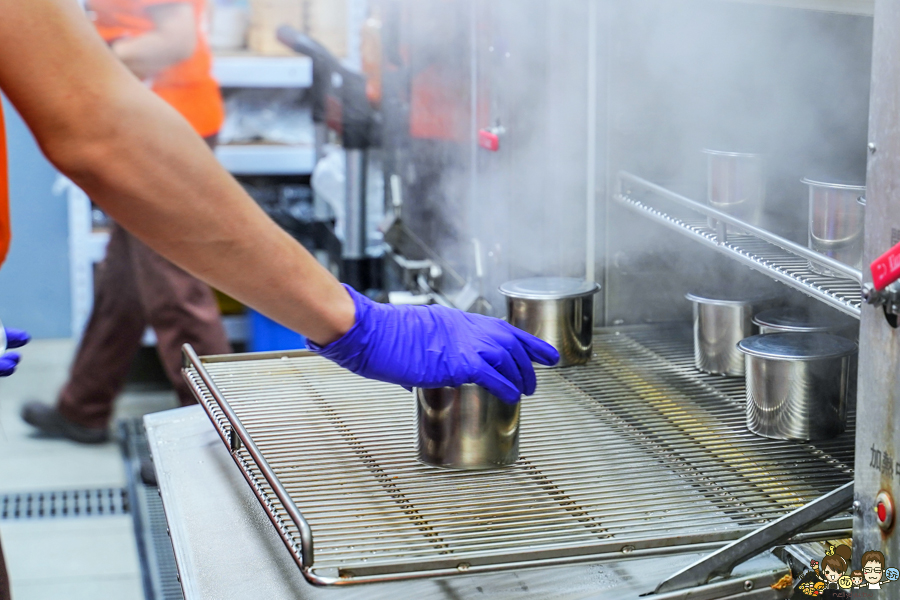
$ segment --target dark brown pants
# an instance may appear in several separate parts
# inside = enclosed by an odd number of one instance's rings
[[[190,342],[200,355],[227,353],[231,351],[222,323],[215,297],[207,286],[157,254],[118,225],[114,223],[105,259],[98,267],[93,311],[79,347],[68,381],[59,396],[58,409],[66,419],[87,427],[100,428],[109,425],[114,399],[123,387],[133,359],[139,349],[145,328],[149,325],[155,330],[160,359],[183,405],[194,403],[193,397],[180,374],[182,344]]]
[[[2,553],[2,547],[0,547],[0,600],[10,600],[11,596],[9,581]]]

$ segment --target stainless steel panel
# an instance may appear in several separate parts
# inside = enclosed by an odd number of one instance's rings
[[[864,550],[883,551],[888,566],[897,567],[900,562],[900,537],[897,526],[885,533],[877,525],[875,498],[882,489],[895,496],[900,488],[900,369],[900,332],[890,327],[880,309],[866,305],[862,311],[860,339],[858,405],[859,425],[856,443],[855,497],[860,506],[854,522],[854,568],[860,568],[859,558]],[[867,265],[897,242],[900,235],[900,199],[897,195],[900,184],[900,73],[900,2],[879,0],[876,4],[874,27],[873,72],[869,128],[870,151],[867,178],[865,244],[863,264]],[[866,268],[866,281],[871,282],[871,276]]]
[[[852,433],[820,444],[799,444],[762,439],[745,430],[743,382],[698,374],[693,368],[690,331],[605,331],[595,335],[595,358],[588,366],[540,371],[538,394],[523,401],[520,461],[510,468],[479,472],[451,471],[423,466],[417,459],[415,409],[410,395],[398,387],[357,378],[323,358],[296,353],[200,359],[184,373],[263,504],[307,578],[320,584],[346,584],[403,577],[435,576],[588,560],[613,560],[719,546],[851,480]],[[302,523],[289,515],[302,511]]]

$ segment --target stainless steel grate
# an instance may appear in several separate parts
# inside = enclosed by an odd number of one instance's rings
[[[309,581],[321,584],[350,583],[588,560],[616,559],[716,547],[823,494],[852,479],[853,430],[827,444],[800,444],[762,439],[748,433],[743,422],[743,382],[698,374],[693,368],[690,333],[679,330],[602,331],[595,336],[595,357],[589,366],[539,372],[539,392],[522,404],[521,460],[512,468],[483,472],[450,471],[426,467],[417,462],[413,397],[399,387],[358,378],[320,357],[299,353],[193,359],[185,374]],[[812,539],[841,535],[851,526],[846,518],[829,521]]]
[[[809,295],[856,318],[860,317],[861,289],[861,273],[842,265],[847,277],[830,277],[817,274],[810,270],[808,263],[809,258],[818,256],[820,261],[826,260],[807,248],[796,248],[796,244],[770,233],[765,233],[765,239],[754,235],[739,235],[729,234],[726,241],[721,241],[716,231],[709,227],[706,215],[711,209],[656,185],[623,172],[620,176],[622,191],[614,197],[620,204],[657,222],[673,229]],[[658,207],[658,202],[661,198],[672,202],[674,211]],[[683,211],[686,206],[691,212]]]
[[[0,495],[0,520],[16,520],[54,518],[89,517],[117,516],[130,513],[129,498],[126,490],[119,488],[106,488],[102,489],[50,491]]]

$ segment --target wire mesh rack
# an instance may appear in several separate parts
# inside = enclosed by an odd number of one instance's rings
[[[712,208],[689,199],[631,174],[623,172],[619,174],[619,192],[613,198],[623,206],[669,228],[679,232],[740,262],[770,276],[856,318],[860,318],[861,290],[861,272],[769,232],[758,229]],[[733,226],[742,233],[723,235],[723,231],[710,226],[709,216]],[[825,266],[839,276],[822,275],[811,270],[809,264],[811,260]]]
[[[199,358],[188,348],[184,374],[308,581],[322,585],[347,584],[597,560],[611,560],[716,548],[852,480],[854,421],[844,435],[822,444],[776,441],[753,436],[745,427],[743,381],[700,374],[693,369],[691,334],[681,329],[599,330],[595,336],[593,360],[587,366],[538,371],[538,393],[522,402],[520,460],[513,467],[479,472],[436,469],[417,462],[414,397],[400,387],[359,378],[323,358],[303,352]],[[832,519],[797,539],[830,539],[848,535],[849,516]]]

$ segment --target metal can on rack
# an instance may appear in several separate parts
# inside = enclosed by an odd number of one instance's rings
[[[802,441],[832,438],[845,430],[850,388],[851,362],[857,351],[856,343],[843,337],[822,333],[805,333],[789,332],[753,336],[739,342],[740,351],[745,354],[746,366],[747,424],[749,430],[763,437]]]
[[[743,294],[706,291],[686,294],[686,298],[693,302],[694,345],[695,365],[698,370],[708,373],[737,377],[744,376],[745,361],[736,345],[743,339],[756,333],[756,327],[752,320],[755,313],[777,305],[779,301],[777,296],[766,294]]]
[[[427,465],[458,469],[488,469],[511,465],[518,460],[520,403],[511,404],[503,402],[483,388],[473,384],[467,384],[456,388],[416,389],[418,430],[418,459]]]
[[[801,181],[809,187],[809,229],[808,240],[809,248],[856,269],[861,269],[862,259],[865,206],[864,202],[859,202],[866,190],[864,185],[844,183],[828,183],[807,178]],[[811,260],[808,265],[811,271],[823,275],[844,277],[821,264]]]
[[[763,155],[752,153],[730,152],[708,149],[704,149],[707,159],[708,202],[710,206],[735,217],[751,225],[760,226],[761,217],[766,193],[766,180],[765,161]],[[711,217],[708,222],[710,228],[716,228],[717,221]],[[735,229],[734,233],[744,233]]]
[[[550,277],[538,277],[511,281],[501,285],[499,291],[507,298],[507,316],[510,324],[542,339],[556,348],[561,356],[557,367],[585,364],[590,360],[592,353],[594,297],[600,289],[600,284],[574,278]]]

